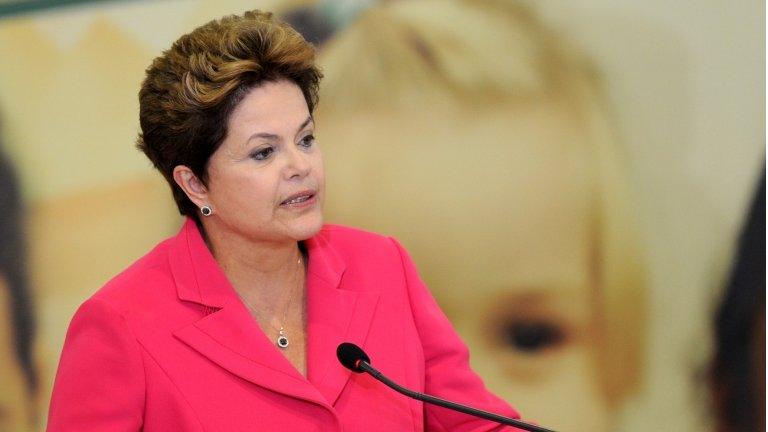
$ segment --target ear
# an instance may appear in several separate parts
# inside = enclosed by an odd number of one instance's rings
[[[173,171],[173,178],[176,183],[185,193],[190,200],[198,207],[200,207],[211,204],[209,200],[207,189],[200,179],[195,175],[191,169],[183,165],[177,165]]]

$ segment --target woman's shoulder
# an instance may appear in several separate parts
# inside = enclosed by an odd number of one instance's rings
[[[388,261],[395,263],[400,263],[403,253],[402,247],[396,239],[390,236],[362,229],[336,224],[326,224],[315,238],[320,240],[319,242],[329,246],[336,253],[343,256],[348,261],[364,260],[368,261],[372,260],[381,262]]]
[[[358,241],[362,242],[371,241],[388,241],[389,237],[375,232],[362,229],[339,224],[324,224],[319,234],[331,240],[344,242],[345,241]]]
[[[135,261],[108,281],[90,297],[93,299],[97,299],[109,304],[114,308],[118,310],[130,309],[134,306],[146,303],[148,298],[154,298],[164,291],[173,288],[173,277],[170,267],[168,258],[170,246],[172,239],[166,239],[158,244],[146,254]]]
[[[335,248],[350,249],[356,249],[363,248],[367,249],[374,248],[383,248],[388,249],[393,247],[394,239],[386,235],[362,229],[336,224],[325,224],[317,236]]]

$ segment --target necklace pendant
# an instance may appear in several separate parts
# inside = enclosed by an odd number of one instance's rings
[[[284,331],[282,327],[281,327],[277,338],[276,341],[277,346],[283,349],[287,348],[289,345],[289,341],[287,337],[284,333]]]

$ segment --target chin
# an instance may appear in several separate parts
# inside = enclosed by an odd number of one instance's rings
[[[299,241],[303,241],[308,239],[316,235],[322,228],[323,224],[323,219],[321,214],[320,216],[312,218],[308,220],[302,221],[295,226],[292,230],[292,236],[295,240]]]

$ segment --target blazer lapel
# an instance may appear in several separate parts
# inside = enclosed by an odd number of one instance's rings
[[[234,303],[188,326],[173,332],[176,337],[219,366],[240,377],[253,383],[276,392],[322,405],[328,405],[317,391],[270,343],[248,315],[247,310],[243,310]],[[247,315],[244,320],[243,314]]]
[[[329,405],[324,398],[288,361],[266,337],[259,328],[208,250],[194,223],[190,218],[176,238],[169,260],[180,299],[197,303],[205,306],[206,316],[174,332],[177,338],[219,366],[244,379],[270,390],[325,406]]]
[[[379,291],[359,291],[340,287],[346,265],[326,240],[324,231],[305,242],[309,257],[307,280],[307,379],[302,376],[265,336],[251,316],[211,254],[192,219],[188,219],[181,231],[173,240],[169,261],[180,300],[201,304],[208,315],[174,332],[177,338],[221,367],[240,377],[265,388],[297,398],[327,406],[335,403],[352,373],[343,367],[336,358],[336,347],[343,342],[351,342],[363,347],[379,298]]]
[[[336,356],[336,349],[341,342],[351,342],[363,347],[378,301],[379,291],[356,291],[339,288],[346,265],[328,244],[322,232],[306,242],[309,255],[309,264],[307,282],[308,379],[332,406],[335,403],[352,373],[339,363]]]

